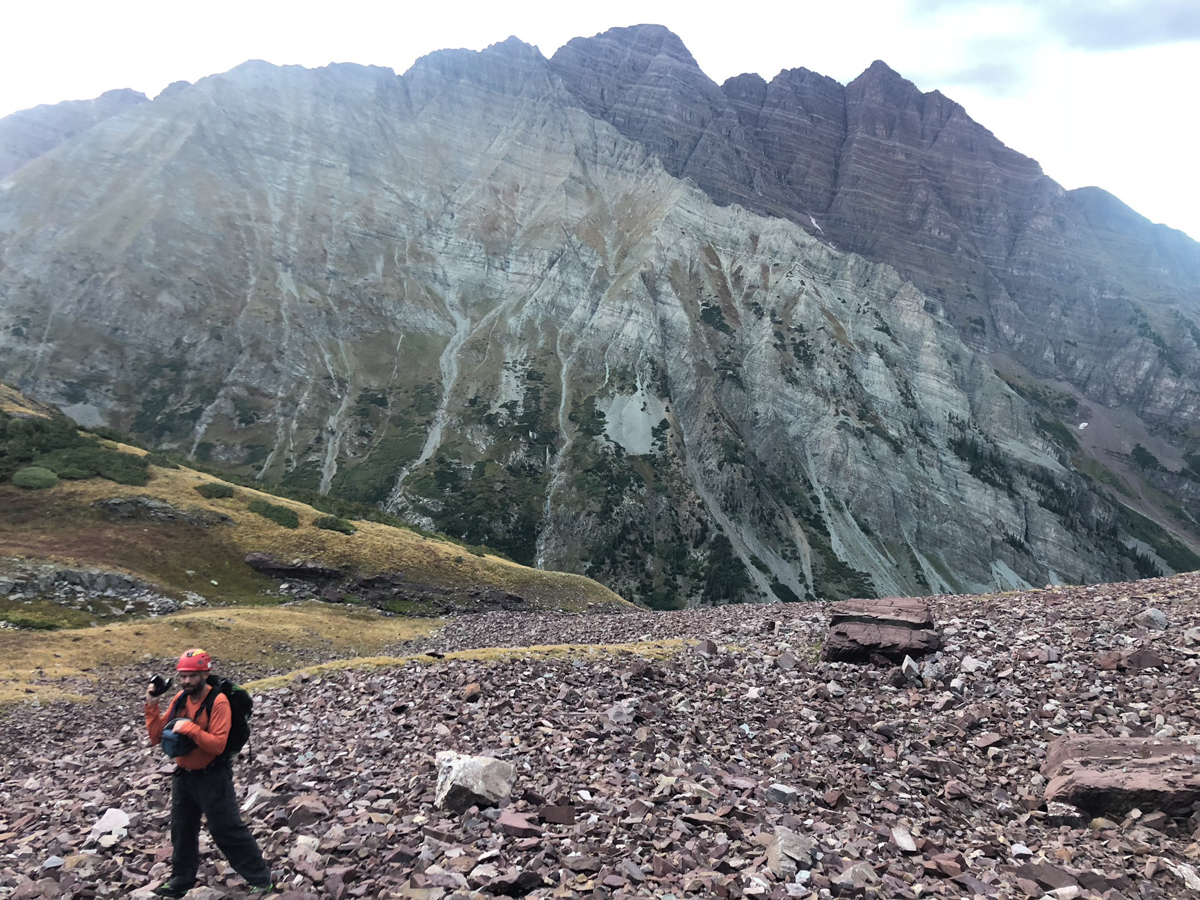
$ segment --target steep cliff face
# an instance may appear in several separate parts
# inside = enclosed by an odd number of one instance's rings
[[[782,72],[769,83],[755,75],[738,76],[719,88],[704,76],[670,33],[656,26],[637,26],[570,42],[550,62],[583,104],[659,156],[668,172],[691,179],[719,204],[736,203],[763,214],[784,216],[839,247],[894,266],[941,302],[965,342],[998,356],[995,364],[1070,384],[1082,397],[1105,407],[1129,406],[1154,435],[1175,444],[1177,454],[1200,407],[1197,324],[1200,319],[1200,246],[1176,231],[1153,225],[1098,189],[1067,192],[1044,175],[1036,162],[1006,147],[939,92],[924,93],[879,61],[846,87],[803,69]]]
[[[646,31],[649,49],[629,60],[599,53],[588,65],[598,80],[587,98],[535,49],[512,39],[481,53],[441,52],[422,59],[406,75],[351,65],[314,70],[249,63],[108,119],[0,181],[0,369],[28,392],[59,403],[78,420],[124,428],[162,445],[291,485],[381,504],[411,519],[505,551],[519,561],[591,574],[626,596],[655,604],[947,590],[1112,578],[1185,565],[1188,551],[1152,522],[1135,519],[1069,464],[1074,438],[1034,404],[1057,403],[1012,376],[1009,386],[955,328],[945,303],[893,268],[835,248],[783,216],[763,217],[738,205],[719,206],[667,164],[668,138],[630,139],[605,119],[621,107],[605,80],[636,86],[662,57],[666,81],[695,65],[669,33]],[[672,109],[658,97],[688,161],[722,128]],[[793,73],[801,89],[834,97],[831,81]],[[825,174],[810,166],[805,191],[829,193]],[[832,141],[824,113],[811,127]],[[627,128],[646,101],[628,104]]]
[[[69,101],[52,105],[43,105],[16,113],[0,119],[0,179],[32,160],[53,149],[66,140],[86,130],[99,122],[148,101],[144,94],[127,89],[107,91],[93,100]]]

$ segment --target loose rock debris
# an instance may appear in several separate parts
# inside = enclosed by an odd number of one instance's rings
[[[1200,575],[1132,584],[1051,589],[977,598],[929,597],[944,645],[897,687],[888,668],[819,661],[817,649],[829,623],[828,605],[804,604],[571,617],[494,614],[460,618],[409,651],[442,651],[503,644],[606,643],[683,637],[712,642],[654,659],[605,650],[568,657],[510,657],[489,661],[426,658],[391,669],[316,675],[257,696],[253,761],[235,766],[245,813],[290,900],[309,898],[625,897],[1156,898],[1200,897],[1200,811],[1167,803],[1099,815],[1046,798],[1051,748],[1066,735],[1155,740],[1194,747],[1200,738]],[[106,684],[93,704],[11,707],[0,721],[0,893],[13,897],[139,897],[168,875],[168,763],[146,744],[140,716],[141,673],[131,671]],[[502,760],[516,769],[512,790],[499,805],[453,813],[436,808],[437,754],[443,751]],[[207,843],[196,900],[243,897],[243,886]],[[1105,668],[1105,653],[1156,653],[1154,667]],[[1149,629],[1134,618],[1151,607],[1164,613],[1167,629]],[[126,814],[126,826],[95,829],[111,808]]]

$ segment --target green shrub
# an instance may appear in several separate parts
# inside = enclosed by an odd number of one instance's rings
[[[57,474],[60,478],[70,480],[84,480],[93,477],[93,472],[87,470],[68,466],[58,468]]]
[[[787,603],[797,603],[802,602],[801,598],[788,586],[778,581],[778,579],[773,577],[770,586],[771,590],[780,601]]]
[[[51,470],[38,466],[32,466],[20,470],[13,474],[12,483],[19,487],[27,489],[45,489],[55,486],[59,481],[58,476]]]
[[[79,429],[95,435],[99,438],[132,446],[141,446],[139,442],[129,435],[125,433],[109,427],[103,426],[98,426],[94,427],[82,427]]]
[[[144,457],[149,464],[168,469],[179,469],[179,464],[175,461],[162,453],[151,453]]]
[[[141,486],[147,483],[147,462],[141,457],[105,448],[86,440],[84,444],[55,450],[41,455],[36,460],[37,464],[61,475],[66,470],[71,470],[74,478],[88,478],[98,476],[123,484]]]
[[[132,455],[119,452],[107,452],[102,459],[97,473],[102,477],[121,484],[141,486],[146,484],[149,479],[147,464],[142,457]]]
[[[61,627],[59,624],[42,619],[29,617],[18,614],[11,613],[4,616],[3,620],[14,627],[22,629],[46,631],[56,630]]]
[[[206,499],[215,499],[230,498],[234,496],[235,492],[233,486],[222,482],[214,482],[198,485],[195,488],[196,492]]]
[[[15,418],[0,411],[0,478],[6,478],[35,460],[39,455],[62,448],[91,442],[79,434],[74,423],[65,417],[57,417],[49,419],[33,418]]]
[[[248,507],[251,511],[284,527],[294,529],[299,527],[299,517],[292,509],[269,503],[263,500],[257,499],[250,502]]]
[[[1164,470],[1162,465],[1158,458],[1150,451],[1138,442],[1133,449],[1131,456],[1138,466],[1144,470],[1160,471]]]
[[[357,529],[353,524],[346,520],[335,516],[321,516],[314,520],[313,525],[318,528],[339,532],[348,535],[356,533]]]

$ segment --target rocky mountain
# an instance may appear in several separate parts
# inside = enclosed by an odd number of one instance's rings
[[[70,101],[52,105],[44,105],[21,111],[0,119],[0,179],[13,172],[67,140],[98,123],[148,101],[144,94],[126,89],[109,91],[92,100]]]
[[[480,53],[446,50],[421,59],[407,74],[344,64],[314,71],[255,62],[177,89],[97,124],[0,180],[0,371],[31,395],[60,404],[70,415],[272,481],[372,503],[527,563],[591,575],[629,598],[655,605],[928,592],[1121,578],[1200,567],[1191,530],[1200,511],[1200,458],[1186,456],[1196,424],[1196,244],[1145,222],[1099,190],[1067,194],[939,95],[924,95],[879,63],[846,88],[803,70],[712,85],[669,31],[645,26],[570,43],[551,60],[514,38]]]
[[[550,62],[585,108],[650,149],[671,174],[692,180],[720,205],[735,203],[765,215],[786,217],[843,249],[892,265],[939,301],[964,340],[983,352],[1010,357],[1003,363],[1071,385],[1083,398],[1105,406],[1124,405],[1169,432],[1195,419],[1198,407],[1196,314],[1200,298],[1200,245],[1172,229],[1151,224],[1101,189],[1066,191],[1044,175],[1036,162],[1006,147],[956,103],[936,91],[924,94],[879,60],[847,86],[804,69],[783,71],[769,82],[752,73],[731,79],[719,87],[704,75],[676,36],[664,28],[642,26],[571,41]]]

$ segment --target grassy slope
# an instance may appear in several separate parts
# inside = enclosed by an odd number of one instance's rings
[[[206,500],[196,493],[195,486],[219,479],[184,468],[167,469],[151,466],[151,481],[144,487],[129,487],[101,479],[62,482],[50,490],[28,491],[0,484],[0,555],[119,569],[176,593],[191,589],[217,602],[253,603],[272,582],[244,564],[248,552],[265,551],[284,561],[303,560],[347,569],[361,575],[401,572],[405,581],[454,590],[480,585],[516,593],[538,608],[580,609],[591,603],[626,604],[622,599],[594,581],[577,576],[534,570],[491,555],[478,556],[451,542],[424,537],[407,530],[364,521],[356,522],[359,531],[351,536],[312,527],[312,521],[323,514],[303,504],[239,486],[233,498]],[[227,515],[233,523],[210,526],[114,519],[91,506],[98,499],[141,496],[155,497],[189,513]],[[246,509],[253,498],[294,509],[301,522],[299,529],[286,529]]]
[[[0,383],[0,409],[14,416],[21,417],[48,417],[58,412],[54,408],[27,397],[8,385]]]
[[[100,627],[44,632],[0,630],[0,706],[35,699],[41,702],[85,697],[117,673],[128,673],[131,667],[144,666],[146,677],[157,671],[170,672],[168,661],[189,647],[203,646],[216,656],[219,670],[241,678],[237,673],[298,668],[311,661],[376,655],[397,642],[425,636],[438,624],[437,620],[386,617],[372,610],[311,602],[290,607],[209,609]],[[130,686],[119,682],[112,689],[125,690]]]
[[[315,676],[328,671],[347,668],[358,670],[398,666],[418,657],[383,656],[397,643],[427,636],[440,624],[439,620],[387,617],[373,610],[311,602],[286,607],[209,609],[99,627],[45,632],[0,630],[0,711],[14,703],[86,700],[101,689],[141,693],[141,680],[156,672],[170,673],[173,658],[188,647],[203,646],[215,655],[218,671],[243,680],[256,691],[278,685],[294,677],[290,674],[269,676],[256,681],[245,680],[269,670],[291,672],[300,670]],[[447,657],[499,661],[516,657],[630,652],[649,657],[668,655],[691,641],[663,640],[611,646],[589,645],[535,646],[524,648],[487,648],[450,653]]]

